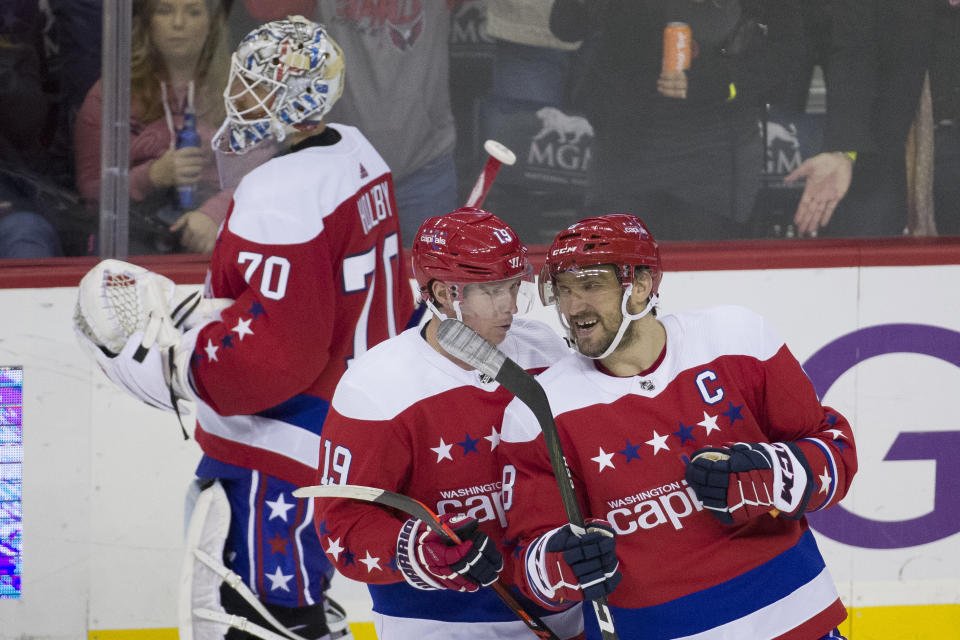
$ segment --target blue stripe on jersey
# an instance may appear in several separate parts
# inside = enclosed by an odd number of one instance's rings
[[[298,426],[319,436],[330,406],[330,402],[320,397],[304,395],[301,394],[271,408],[261,412],[256,415]]]
[[[373,601],[373,610],[381,614],[396,617],[433,620],[445,622],[503,622],[518,621],[517,615],[507,607],[492,588],[485,587],[474,593],[465,593],[448,590],[425,591],[417,589],[404,582],[383,585],[367,584]],[[529,612],[541,618],[558,613],[538,607],[511,587],[512,594],[524,607]]]
[[[811,533],[808,529],[796,545],[767,562],[741,575],[698,592],[658,605],[635,609],[610,607],[618,633],[622,637],[641,637],[647,640],[663,640],[693,635],[743,617],[783,598],[812,580],[824,570],[825,564]],[[599,640],[601,636],[593,612],[584,611],[586,640]]]
[[[251,471],[248,469],[220,461],[205,455],[204,455],[201,460],[195,473],[199,478],[210,479],[216,479],[220,478],[231,479],[239,479],[248,477]]]

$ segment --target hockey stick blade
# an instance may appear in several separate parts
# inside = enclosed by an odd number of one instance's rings
[[[359,485],[327,484],[299,488],[293,492],[293,496],[299,498],[342,498],[353,499],[385,505],[406,513],[419,519],[439,535],[455,544],[459,544],[461,540],[451,528],[440,520],[438,516],[428,507],[416,499],[397,493],[382,489]],[[545,640],[560,640],[539,617],[527,612],[504,585],[498,579],[490,586],[503,601],[526,625],[536,636]]]
[[[585,532],[585,522],[572,485],[572,476],[566,463],[549,402],[543,387],[528,373],[494,346],[460,321],[453,319],[441,320],[437,336],[439,343],[447,352],[483,373],[493,378],[530,409],[539,423],[560,493],[561,499],[569,521],[578,536]],[[606,640],[618,639],[605,596],[592,601],[602,636]]]

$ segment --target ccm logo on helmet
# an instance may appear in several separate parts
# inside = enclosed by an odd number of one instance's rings
[[[555,256],[567,253],[575,252],[576,248],[572,246],[568,247],[564,247],[553,250],[551,253],[552,256]]]

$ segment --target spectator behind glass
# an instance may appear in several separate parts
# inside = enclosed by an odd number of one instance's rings
[[[359,2],[355,0],[244,0],[245,10],[257,20],[273,20],[296,14],[302,14],[324,24],[343,49],[349,68],[350,80],[329,117],[330,121],[358,127],[381,154],[392,171],[404,245],[409,246],[422,220],[449,212],[457,207],[456,171],[453,151],[457,139],[450,101],[449,60],[450,8],[459,0],[420,0],[409,2],[382,0]],[[231,12],[231,22],[247,18]]]
[[[549,18],[554,0],[488,0],[486,7],[487,15],[487,33],[496,39],[492,93],[499,97],[540,102],[545,104],[558,105],[562,102],[567,73],[571,58],[571,52],[580,46],[580,42],[569,43],[558,39],[549,29]]]
[[[218,171],[208,143],[224,117],[222,95],[229,67],[229,54],[225,43],[222,11],[216,0],[144,0],[135,4],[131,37],[130,210],[130,254],[182,251],[204,253],[211,252],[220,223],[224,218],[233,192],[220,190]],[[92,202],[99,199],[102,81],[98,81],[90,90],[78,114],[75,132],[77,186],[82,195]],[[175,150],[176,131],[182,126],[192,88],[202,145]],[[176,186],[195,185],[194,203],[201,203],[195,209],[180,211]]]
[[[667,240],[719,240],[746,236],[759,187],[764,155],[758,124],[763,101],[774,95],[797,93],[789,82],[801,75],[805,54],[798,0],[767,3],[732,0],[611,0],[585,3],[574,0],[557,0],[551,15],[550,29],[564,41],[585,40],[571,81],[575,88],[573,108],[583,110],[596,131],[587,206],[596,211],[636,211]],[[663,31],[670,22],[686,22],[692,30],[692,62],[687,72],[662,73]]]
[[[930,72],[934,125],[934,202],[937,230],[940,235],[960,235],[960,0],[939,0],[934,38],[934,54]]]
[[[820,3],[810,19],[829,26],[829,50],[824,59],[827,93],[827,109],[822,153],[805,160],[786,180],[807,179],[794,221],[800,234],[815,235],[820,232],[833,237],[900,236],[907,223],[907,189],[905,143],[917,109],[932,50],[935,6],[943,0],[916,0],[910,3],[881,0],[834,0],[828,5]]]
[[[19,2],[5,8],[0,25],[0,258],[43,258],[61,255],[60,241],[54,228],[44,216],[36,197],[37,185],[44,179],[36,172],[43,167],[43,143],[49,104],[42,88],[41,56],[38,47],[40,23],[37,3]]]

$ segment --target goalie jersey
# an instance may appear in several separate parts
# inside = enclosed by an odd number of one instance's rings
[[[409,273],[401,254],[391,173],[384,161],[356,128],[337,124],[302,143],[305,147],[275,158],[250,172],[237,187],[233,204],[219,236],[207,278],[207,296],[233,298],[235,303],[221,313],[221,321],[206,325],[199,334],[191,366],[192,380],[199,395],[196,439],[203,449],[207,471],[216,466],[212,461],[260,471],[298,486],[311,485],[318,463],[319,437],[334,389],[347,364],[375,344],[402,331],[413,309]]]
[[[513,395],[475,370],[464,370],[431,347],[416,328],[375,347],[346,372],[335,393],[332,409],[322,436],[322,459],[316,483],[365,485],[400,493],[420,501],[437,514],[464,513],[477,519],[481,530],[499,545],[507,567],[513,562],[513,547],[505,540],[500,471],[495,454],[499,446],[502,412]],[[488,586],[474,593],[419,590],[406,582],[397,567],[396,550],[398,534],[409,515],[367,503],[343,499],[317,499],[315,522],[326,555],[341,574],[369,585],[378,636],[446,640],[532,637],[529,630]],[[516,318],[499,348],[527,371],[538,371],[570,352],[552,328],[538,322]],[[557,614],[524,602],[562,638],[572,637],[583,629],[579,606]]]
[[[758,315],[738,307],[721,307],[702,311],[665,316],[666,344],[660,360],[651,369],[633,377],[615,377],[581,354],[572,354],[537,377],[547,393],[583,515],[606,520],[617,532],[616,549],[624,579],[607,598],[620,638],[719,640],[723,638],[806,640],[823,636],[845,618],[845,610],[805,519],[761,516],[740,525],[725,525],[703,508],[684,478],[687,458],[698,448],[744,442],[794,441],[806,455],[814,488],[806,511],[828,508],[845,496],[857,466],[853,434],[847,420],[835,410],[821,405],[810,381],[786,346]],[[523,549],[541,534],[567,522],[538,423],[527,407],[514,399],[505,412],[499,451],[504,464],[504,493],[513,497],[504,503],[509,536]],[[588,639],[601,637],[593,614],[585,613]],[[515,563],[515,581],[524,583],[528,568],[523,561]],[[527,594],[536,599],[537,593],[525,585]]]

